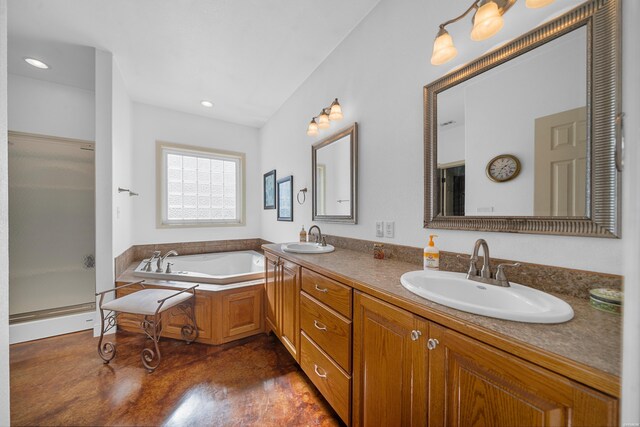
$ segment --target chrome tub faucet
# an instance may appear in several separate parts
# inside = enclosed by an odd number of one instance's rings
[[[163,264],[165,259],[170,256],[178,256],[178,253],[174,250],[170,250],[163,256],[158,256],[157,261],[157,266],[156,273],[163,273]]]

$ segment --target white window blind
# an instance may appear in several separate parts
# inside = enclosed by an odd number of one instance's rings
[[[161,180],[162,190],[162,225],[195,225],[238,224],[243,222],[243,198],[242,172],[244,156],[240,153],[233,154],[211,151],[197,151],[190,149],[186,150],[173,146],[161,146],[163,176]]]

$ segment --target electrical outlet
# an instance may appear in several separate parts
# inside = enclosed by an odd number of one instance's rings
[[[386,221],[384,224],[384,231],[385,237],[389,238],[393,238],[394,236],[395,226],[395,222],[393,221]]]
[[[384,225],[383,221],[376,221],[376,237],[384,237]]]

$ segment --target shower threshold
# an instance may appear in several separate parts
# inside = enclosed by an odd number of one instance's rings
[[[86,303],[62,307],[42,310],[15,314],[9,316],[9,325],[25,322],[75,314],[95,311],[96,307],[95,301],[90,303]]]

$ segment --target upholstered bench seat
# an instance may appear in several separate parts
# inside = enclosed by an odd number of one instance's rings
[[[176,290],[152,289],[143,289],[103,304],[101,309],[134,314],[149,315],[154,315],[158,309],[159,303],[158,301],[176,294]],[[162,306],[160,312],[164,311],[181,303],[193,297],[192,293],[183,293],[166,300]]]

